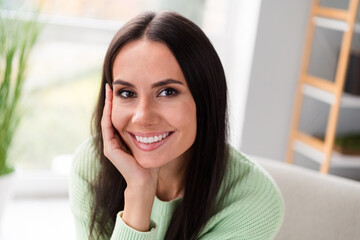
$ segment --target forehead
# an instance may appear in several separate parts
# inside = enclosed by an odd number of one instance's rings
[[[118,53],[116,58],[123,57],[140,56],[145,54],[149,54],[149,55],[154,57],[156,56],[161,57],[172,58],[174,57],[172,53],[165,43],[161,43],[163,42],[154,41],[143,38],[144,39],[134,40],[127,43],[123,46],[122,47]]]
[[[168,78],[173,78],[185,81],[182,71],[174,55],[166,45],[162,43],[144,39],[132,41],[123,46],[116,57],[113,66],[113,75],[114,79],[119,78],[124,78],[129,81],[135,79],[140,78],[143,80],[156,80]]]

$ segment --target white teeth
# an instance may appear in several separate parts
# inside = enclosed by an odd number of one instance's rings
[[[158,136],[148,137],[144,137],[136,136],[135,134],[135,137],[138,142],[145,143],[149,144],[152,143],[160,141],[164,139],[168,136],[169,136],[170,133],[169,132]]]

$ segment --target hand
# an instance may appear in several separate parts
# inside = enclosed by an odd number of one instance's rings
[[[114,127],[111,120],[113,92],[106,83],[106,98],[101,123],[104,146],[104,154],[120,172],[124,178],[127,184],[127,187],[124,194],[125,198],[125,203],[123,217],[123,221],[127,223],[130,226],[140,231],[148,231],[152,206],[156,192],[157,180],[159,169],[145,169],[140,166],[132,155]]]
[[[106,83],[106,99],[101,122],[103,139],[104,143],[104,154],[113,164],[119,171],[125,179],[129,187],[141,187],[143,183],[148,187],[149,183],[157,182],[157,177],[158,169],[151,169],[151,170],[142,168],[131,154],[131,152],[125,144],[114,127],[111,121],[112,101],[112,91],[110,87]]]

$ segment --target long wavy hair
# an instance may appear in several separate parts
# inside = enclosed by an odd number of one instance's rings
[[[183,198],[172,217],[164,239],[192,239],[196,238],[206,223],[214,213],[217,196],[224,174],[227,163],[227,91],[225,75],[221,62],[210,41],[199,27],[189,20],[174,12],[163,12],[158,14],[151,12],[146,12],[136,17],[124,25],[115,35],[109,47],[104,60],[102,79],[99,97],[92,121],[92,133],[95,138],[94,145],[97,156],[101,164],[97,177],[92,184],[92,190],[94,195],[93,202],[90,232],[90,238],[111,235],[115,221],[117,213],[124,209],[124,192],[127,183],[119,172],[103,154],[103,141],[100,124],[105,101],[105,95],[104,91],[106,82],[112,87],[113,78],[112,73],[114,61],[120,49],[129,42],[140,39],[144,39],[163,43],[171,50],[182,70],[196,105],[197,127],[196,138],[193,145],[193,154],[186,170],[185,190]]]

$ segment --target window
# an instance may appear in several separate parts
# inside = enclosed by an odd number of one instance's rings
[[[14,139],[10,155],[14,159],[17,169],[26,180],[19,184],[18,191],[26,195],[31,192],[41,192],[41,186],[46,185],[47,181],[39,182],[40,186],[34,184],[24,185],[31,183],[31,179],[47,178],[51,176],[58,176],[57,181],[64,182],[63,187],[57,187],[66,191],[66,179],[71,163],[72,155],[76,149],[90,134],[90,121],[94,105],[98,95],[101,76],[101,68],[106,50],[113,36],[123,23],[141,12],[148,10],[157,11],[167,9],[177,11],[198,23],[202,23],[204,31],[216,42],[221,41],[226,29],[226,16],[228,1],[202,0],[175,1],[159,0],[146,1],[140,0],[128,0],[86,1],[76,0],[72,1],[46,0],[40,1],[41,11],[39,21],[45,23],[38,41],[33,49],[29,60],[26,85],[23,101],[24,116]],[[35,1],[14,1],[6,0],[3,4],[9,13],[19,8],[24,10]],[[43,186],[44,190],[48,191],[49,187]],[[31,186],[37,187],[31,190]]]

